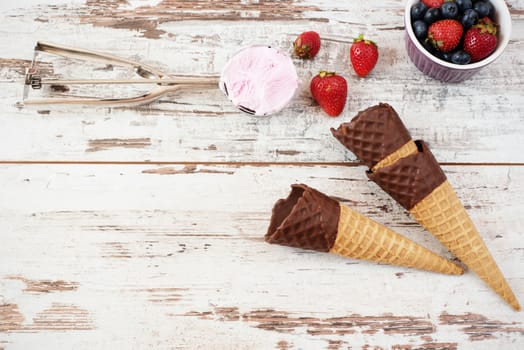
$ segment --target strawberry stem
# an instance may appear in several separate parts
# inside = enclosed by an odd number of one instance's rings
[[[473,25],[473,28],[475,28],[479,29],[481,33],[488,33],[494,35],[498,34],[497,33],[497,28],[495,24],[488,18],[484,18],[480,20],[477,24]]]
[[[364,36],[361,32],[356,39],[355,37],[353,40],[354,43],[364,42],[365,44],[374,45],[374,46],[378,47],[375,42],[364,38]]]
[[[319,75],[321,78],[327,77],[330,77],[336,74],[335,72],[325,71],[321,71],[320,70]]]

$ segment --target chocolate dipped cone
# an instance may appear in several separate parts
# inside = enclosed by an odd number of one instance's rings
[[[301,184],[292,186],[291,194],[285,199],[280,199],[274,206],[269,228],[265,238],[266,242],[301,248],[333,253],[346,257],[421,269],[436,272],[450,274],[463,274],[462,268],[408,239],[348,207],[310,187]]]
[[[363,161],[370,169],[367,173],[368,177],[394,198],[400,204],[409,211],[416,220],[432,234],[469,268],[473,271],[516,310],[520,310],[520,306],[515,296],[466,211],[428,147],[423,141],[413,141],[396,112],[388,104],[379,104],[359,113],[350,123],[344,123],[337,129],[332,129],[333,135]],[[365,149],[359,140],[374,139],[373,146],[379,148],[371,152]]]
[[[370,169],[380,164],[382,166],[393,163],[395,160],[417,151],[416,147],[409,133],[393,108],[387,104],[381,103],[358,113],[358,114],[350,123],[342,123],[338,129],[331,128],[332,134],[345,146],[355,154]],[[391,130],[397,131],[393,134]]]

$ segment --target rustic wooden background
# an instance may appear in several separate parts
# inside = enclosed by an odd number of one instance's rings
[[[507,1],[513,20],[512,38],[503,57],[471,79],[459,84],[444,84],[425,77],[411,64],[404,48],[403,1],[314,1],[34,0],[1,1],[0,7],[0,349],[391,349],[399,350],[524,349],[524,315],[513,311],[472,273],[457,277],[364,262],[266,244],[263,240],[274,201],[287,195],[290,184],[303,181],[450,259],[452,255],[409,217],[405,211],[365,177],[365,169],[328,132],[372,104],[388,102],[398,111],[414,137],[427,140],[522,304],[524,296],[524,0]],[[320,54],[312,61],[294,60],[303,84],[292,104],[278,115],[265,118],[250,117],[235,110],[218,89],[185,92],[139,108],[118,109],[59,106],[20,108],[23,75],[32,58],[34,44],[39,40],[103,51],[145,62],[172,74],[216,75],[239,46],[266,43],[290,53],[293,39],[304,30],[317,30],[323,39]],[[310,77],[321,69],[335,70],[347,77],[350,91],[346,111],[338,118],[328,118],[311,99],[307,87]],[[362,32],[380,45],[380,61],[369,78],[359,79],[349,66],[348,51],[352,38]],[[100,77],[124,74],[110,66],[92,66],[46,56],[38,62],[47,77]],[[137,94],[136,87],[118,87],[107,90],[90,89],[89,93]]]

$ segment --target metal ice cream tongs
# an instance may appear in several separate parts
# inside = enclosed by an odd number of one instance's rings
[[[24,86],[23,105],[44,105],[57,104],[103,106],[134,106],[150,103],[166,95],[185,89],[202,89],[218,87],[218,77],[212,76],[170,76],[150,66],[131,60],[99,52],[47,43],[37,42],[35,49],[35,54],[30,67],[26,71]],[[47,78],[43,78],[37,66],[37,56],[38,52],[42,52],[67,58],[89,61],[97,61],[112,66],[119,66],[133,69],[134,73],[142,78],[136,79],[70,79],[66,80]],[[141,95],[134,97],[116,98],[72,97],[49,97],[28,99],[29,89],[40,89],[46,85],[53,87],[61,87],[75,85],[100,85],[118,84],[155,84],[151,90]]]

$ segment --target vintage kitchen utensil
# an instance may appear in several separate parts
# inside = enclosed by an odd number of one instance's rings
[[[31,65],[26,72],[24,84],[23,105],[48,105],[57,104],[103,106],[113,107],[120,106],[133,106],[147,104],[167,95],[186,89],[196,89],[217,88],[219,80],[216,76],[177,76],[169,75],[151,66],[131,60],[100,52],[64,46],[41,42],[37,42],[33,59]],[[45,53],[78,60],[104,63],[110,66],[118,66],[132,69],[139,78],[131,79],[61,79],[47,78],[43,76],[44,70],[39,69],[37,57],[41,53]],[[117,84],[131,85],[138,84],[153,84],[153,88],[147,92],[138,96],[119,98],[105,98],[68,96],[36,98],[28,98],[29,90],[39,90],[45,86],[58,87],[77,85],[115,85]]]

